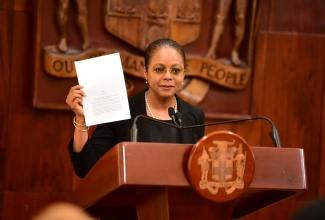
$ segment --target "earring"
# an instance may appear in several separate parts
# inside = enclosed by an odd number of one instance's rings
[[[147,77],[145,83],[148,84]]]

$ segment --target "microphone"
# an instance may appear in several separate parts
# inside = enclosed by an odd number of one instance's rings
[[[181,128],[182,126],[182,116],[181,112],[176,112],[176,114],[175,114],[177,121],[178,119],[179,125]]]
[[[175,111],[173,107],[169,107],[168,109],[168,113],[169,115],[172,119],[177,126],[175,115]]]
[[[183,129],[187,129],[192,128],[209,126],[223,124],[240,122],[252,120],[256,120],[261,119],[268,121],[271,125],[272,129],[269,133],[269,135],[273,143],[277,148],[281,148],[281,145],[279,135],[277,130],[273,122],[268,118],[264,116],[257,116],[253,117],[240,119],[230,120],[217,122],[205,124],[196,125],[184,127],[180,127]]]
[[[168,113],[171,118],[173,119],[174,123],[180,127],[182,127],[181,119],[182,115],[181,112],[176,112],[175,114],[175,111],[173,107],[169,107],[168,109]],[[177,120],[179,123],[176,122],[176,118]]]
[[[132,125],[131,132],[131,141],[133,142],[137,142],[138,131],[137,126],[137,121],[139,118],[143,118],[149,120],[157,122],[171,127],[178,128],[182,128],[176,124],[178,123],[175,124],[177,125],[172,124],[156,119],[143,115],[137,115],[134,120]],[[175,120],[174,121],[175,123]]]
[[[269,135],[273,143],[277,148],[281,148],[281,145],[279,135],[277,130],[273,122],[268,118],[264,116],[258,116],[247,118],[237,119],[233,120],[221,121],[212,123],[196,125],[190,126],[182,127],[182,116],[181,112],[175,112],[174,108],[170,107],[168,110],[169,115],[173,120],[175,124],[175,125],[156,119],[144,115],[140,115],[136,116],[133,122],[131,130],[131,141],[133,142],[137,142],[138,131],[136,126],[138,118],[142,118],[160,123],[169,126],[180,129],[187,129],[201,127],[216,125],[223,124],[234,123],[252,120],[257,120],[262,119],[268,121],[271,125],[272,129],[269,133]],[[176,119],[178,120],[179,124],[176,123]]]

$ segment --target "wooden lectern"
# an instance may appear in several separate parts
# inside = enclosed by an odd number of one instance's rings
[[[289,197],[302,193],[307,189],[303,149],[291,148],[250,147],[255,159],[255,170],[252,182],[247,190],[235,200],[223,203],[215,203],[203,197],[193,190],[188,180],[187,171],[187,162],[193,146],[189,144],[175,144],[122,142],[107,152],[95,165],[80,183],[77,188],[67,200],[80,206],[95,217],[100,218],[153,220],[182,219],[229,219],[238,218]]]

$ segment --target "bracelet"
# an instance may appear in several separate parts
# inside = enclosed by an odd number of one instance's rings
[[[76,122],[76,115],[73,119],[73,122],[75,125],[87,127],[86,124],[80,124]]]
[[[78,130],[82,132],[87,132],[89,130],[89,126],[78,124],[75,120],[76,117],[74,117],[73,122],[74,127]],[[81,129],[77,126],[82,126],[87,128],[85,129]]]
[[[78,128],[74,123],[74,127],[78,130],[82,132],[87,132],[89,130],[89,126],[88,125],[86,129],[82,129]]]

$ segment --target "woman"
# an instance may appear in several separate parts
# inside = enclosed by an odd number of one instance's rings
[[[168,108],[173,106],[176,111],[182,112],[182,123],[184,127],[204,123],[205,116],[202,110],[193,106],[179,98],[176,94],[181,89],[185,75],[186,58],[183,48],[176,42],[170,39],[159,39],[150,44],[145,52],[145,58],[144,75],[148,87],[141,92],[129,99],[129,103],[131,119],[98,125],[93,133],[91,138],[88,138],[87,128],[85,124],[84,112],[82,106],[82,97],[85,95],[80,84],[71,88],[67,97],[66,102],[75,113],[74,124],[75,128],[74,135],[68,147],[75,172],[79,177],[84,177],[91,168],[101,156],[118,143],[124,141],[130,141],[130,133],[133,121],[137,115],[144,115],[171,123],[174,123],[171,119],[168,113]],[[204,134],[204,127],[188,129],[178,129],[148,120],[142,119],[137,121],[138,135],[138,142],[145,142],[182,143],[196,143]]]

